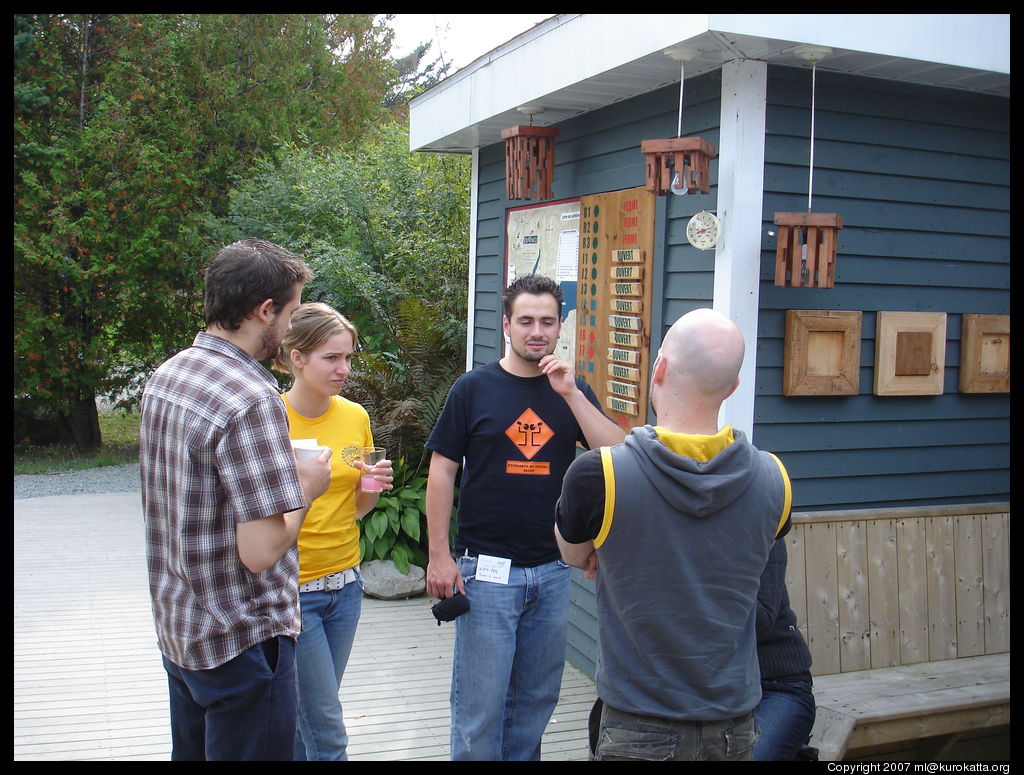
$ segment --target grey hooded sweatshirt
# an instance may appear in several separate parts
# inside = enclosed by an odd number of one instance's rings
[[[715,721],[740,717],[755,708],[760,699],[755,620],[759,581],[786,506],[786,473],[775,457],[752,446],[741,432],[734,430],[734,441],[706,463],[678,455],[663,444],[652,426],[634,428],[623,443],[610,448],[614,472],[614,511],[598,547],[597,608],[599,640],[596,689],[604,702],[622,711],[676,720]]]

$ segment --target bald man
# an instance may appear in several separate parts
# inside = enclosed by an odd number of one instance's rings
[[[596,577],[598,633],[597,686],[599,700],[592,717],[591,754],[596,760],[748,760],[758,737],[754,713],[760,698],[755,622],[759,580],[775,538],[788,531],[791,496],[789,477],[779,459],[752,446],[741,431],[717,426],[720,405],[736,389],[745,348],[741,332],[728,318],[710,309],[698,309],[678,319],[666,335],[651,372],[651,402],[658,425],[634,428],[623,443],[582,454],[567,471],[556,511],[555,535],[564,560]]]

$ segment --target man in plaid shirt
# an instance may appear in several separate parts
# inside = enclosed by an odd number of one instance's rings
[[[143,395],[140,429],[140,461],[150,587],[157,635],[169,681],[173,760],[291,759],[296,714],[294,646],[299,629],[296,537],[310,503],[328,487],[330,449],[313,461],[297,463],[289,441],[287,420],[276,381],[260,363],[276,353],[311,273],[301,258],[272,243],[250,238],[221,249],[205,272],[205,328],[188,348],[159,366],[147,384]]]

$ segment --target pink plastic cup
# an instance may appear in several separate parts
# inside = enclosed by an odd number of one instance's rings
[[[386,451],[384,448],[376,447],[364,447],[362,451],[361,459],[364,465],[364,470],[371,468],[381,461],[385,459]],[[384,484],[372,475],[364,473],[360,476],[360,490],[363,492],[374,493],[378,493],[383,490]]]

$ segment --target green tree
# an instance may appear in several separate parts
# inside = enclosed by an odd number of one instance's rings
[[[187,344],[201,324],[201,270],[214,246],[200,229],[211,217],[224,214],[232,181],[264,154],[273,154],[283,139],[308,147],[347,142],[375,125],[384,113],[380,100],[395,72],[386,55],[391,33],[375,15],[24,14],[14,17],[15,284],[15,442],[44,426],[54,428],[61,440],[92,448],[100,443],[94,396],[128,389],[131,399],[151,366]]]
[[[387,121],[367,136],[340,149],[323,151],[287,145],[277,153],[278,160],[264,159],[230,193],[229,215],[210,224],[209,231],[225,242],[250,234],[277,242],[304,256],[318,275],[307,289],[306,298],[329,302],[355,321],[371,349],[398,352],[399,303],[406,298],[420,299],[436,313],[435,325],[461,353],[465,330],[468,239],[469,161],[459,156],[408,153],[405,124]]]
[[[385,105],[396,117],[403,119],[408,117],[408,103],[416,96],[446,77],[450,69],[450,65],[443,62],[442,57],[432,58],[430,54],[431,42],[420,43],[413,51],[393,61],[398,78],[385,99]]]
[[[384,18],[371,14],[189,14],[182,18],[181,79],[194,106],[199,142],[195,149],[198,164],[214,185],[206,192],[212,201],[222,205],[230,188],[226,183],[234,176],[242,176],[254,159],[264,154],[273,157],[283,142],[303,147],[333,148],[358,138],[378,124],[383,114],[382,99],[397,76],[389,55],[393,35]],[[223,214],[223,207],[213,207],[214,214]]]
[[[362,353],[347,384],[346,395],[364,406],[371,418],[375,442],[387,448],[390,455],[407,463],[413,473],[420,473],[428,459],[424,444],[440,413],[449,389],[456,378],[464,369],[463,347],[460,341],[451,339],[441,325],[439,310],[414,297],[406,297],[398,303],[394,316],[394,349]]]
[[[15,78],[26,98],[15,105],[15,258],[14,291],[15,419],[30,418],[29,427],[53,425],[65,441],[86,449],[100,445],[95,393],[124,375],[110,375],[110,364],[175,340],[182,308],[194,308],[198,276],[195,267],[179,257],[197,254],[200,244],[192,207],[197,179],[189,164],[192,137],[181,93],[166,76],[175,63],[167,22],[160,17],[81,14],[22,17]]]

